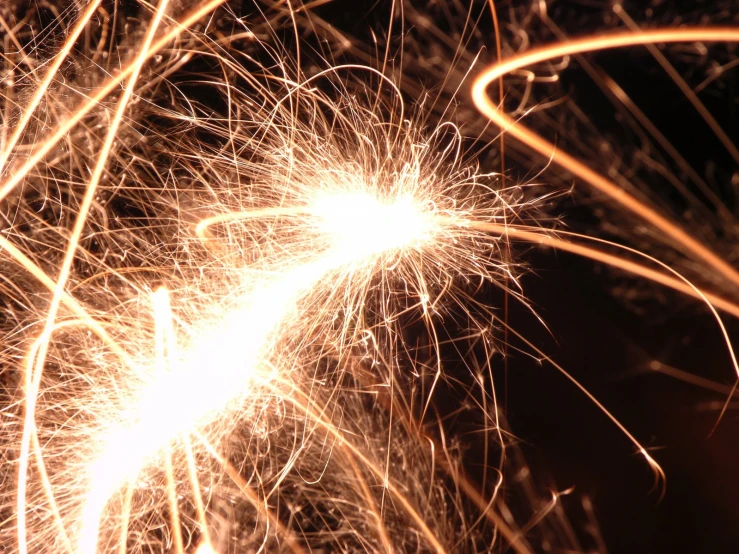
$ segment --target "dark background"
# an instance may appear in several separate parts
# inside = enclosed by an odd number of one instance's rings
[[[736,463],[739,452],[739,423],[732,405],[712,434],[727,393],[715,392],[649,370],[655,360],[731,388],[735,378],[728,352],[714,318],[699,304],[656,288],[635,304],[622,291],[643,288],[641,283],[567,254],[527,250],[524,255],[531,272],[521,279],[527,296],[548,327],[548,331],[525,309],[512,303],[508,323],[551,356],[603,403],[650,452],[667,474],[665,497],[655,488],[652,471],[630,442],[597,407],[551,366],[534,362],[530,357],[510,351],[505,373],[498,359],[498,391],[506,397],[506,416],[539,485],[557,490],[575,487],[575,492],[592,498],[601,532],[610,552],[735,552],[739,546],[739,480]],[[644,59],[609,53],[596,60],[624,88],[701,175],[713,174],[712,184],[733,211],[731,177],[735,170],[734,162],[658,66],[640,65]],[[578,193],[578,182],[551,169],[539,176],[539,183],[551,180],[556,188],[574,184],[576,192],[552,208],[569,228],[602,236],[597,208],[605,208],[605,218],[618,217],[618,211],[601,200]],[[588,77],[575,69],[563,76],[564,86],[601,132],[619,144],[625,159],[643,144],[629,143],[612,118],[613,108],[599,96]],[[608,3],[553,2],[550,13],[573,35],[617,26],[608,15]],[[360,39],[388,13],[388,3],[327,6],[320,14]],[[725,10],[715,3],[686,2],[680,13],[662,4],[626,6],[636,19],[652,25],[700,22],[702,17]],[[700,98],[733,139],[738,140],[736,71],[730,71]],[[527,168],[513,148],[509,176],[524,179],[543,165],[534,158]],[[660,190],[660,183],[652,181],[665,207],[684,210],[683,200]],[[626,217],[623,240],[630,242],[629,229],[637,224]],[[739,326],[726,318],[731,338],[739,336]],[[462,111],[471,104],[462,90],[457,100]],[[501,21],[505,21],[511,3],[499,3]],[[489,22],[480,21],[481,36],[492,36]],[[434,24],[445,30],[451,25],[437,14]],[[439,411],[454,409],[440,401]],[[490,301],[500,301],[499,295],[490,292]],[[647,173],[639,179],[650,184]],[[730,252],[733,244],[722,244]]]
[[[544,349],[603,403],[650,452],[668,475],[664,499],[653,489],[652,472],[622,434],[597,408],[552,368],[528,363],[520,355],[508,361],[508,417],[514,433],[525,440],[523,448],[535,474],[551,477],[559,488],[571,486],[593,498],[599,523],[610,552],[732,552],[739,543],[737,530],[739,481],[734,470],[739,436],[735,411],[729,410],[714,433],[710,435],[726,396],[648,370],[650,360],[656,360],[729,386],[733,385],[730,361],[715,321],[703,314],[684,313],[656,323],[650,314],[637,316],[604,289],[602,276],[595,275],[589,264],[565,255],[533,257],[538,276],[526,279],[526,291],[544,318],[559,345]]]

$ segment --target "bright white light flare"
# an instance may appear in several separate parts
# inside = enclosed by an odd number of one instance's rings
[[[157,358],[148,375],[141,376],[142,386],[132,386],[130,407],[118,416],[118,424],[104,425],[105,432],[91,439],[91,444],[103,445],[87,469],[88,482],[77,544],[81,554],[94,554],[97,550],[100,522],[109,499],[180,437],[202,429],[230,410],[242,409],[258,385],[275,378],[273,365],[267,362],[274,354],[281,332],[300,319],[298,302],[308,294],[320,292],[320,286],[331,274],[349,266],[355,271],[363,264],[373,267],[377,256],[422,246],[433,241],[442,221],[423,203],[407,195],[399,195],[392,201],[380,199],[367,192],[320,193],[308,210],[306,234],[318,234],[314,252],[300,252],[298,258],[309,261],[290,267],[274,267],[268,279],[254,278],[248,269],[235,308],[203,323],[188,347],[178,348],[168,298],[164,291],[158,291],[153,299],[157,331]]]
[[[435,220],[432,212],[426,208],[416,199],[408,195],[401,195],[388,200],[379,199],[375,196],[366,192],[338,194],[322,194],[317,197],[310,211],[319,218],[318,229],[330,237],[338,254],[359,260],[378,254],[410,247],[421,247],[434,239],[434,233],[438,230],[439,222]]]

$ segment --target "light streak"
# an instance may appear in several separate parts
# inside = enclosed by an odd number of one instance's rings
[[[27,103],[0,155],[0,201],[9,202],[65,138],[84,174],[80,204],[59,202],[76,220],[63,242],[54,279],[17,230],[0,237],[1,252],[33,276],[51,296],[39,331],[26,316],[25,372],[16,403],[26,405],[18,439],[15,552],[126,553],[133,535],[142,549],[148,532],[160,532],[159,547],[180,553],[222,554],[212,494],[229,479],[256,514],[248,548],[268,551],[272,535],[296,554],[310,551],[310,532],[297,523],[301,511],[332,505],[314,519],[335,518],[342,522],[323,534],[339,548],[345,532],[365,550],[451,552],[478,524],[467,526],[464,502],[472,502],[478,522],[488,520],[518,554],[536,552],[508,518],[498,514],[500,479],[489,496],[465,478],[441,429],[438,439],[424,434],[414,412],[391,395],[385,427],[374,428],[363,399],[401,386],[404,366],[397,360],[412,357],[398,320],[409,314],[426,325],[431,361],[407,364],[414,379],[427,364],[433,374],[420,419],[425,424],[434,388],[443,375],[436,321],[455,301],[473,320],[474,302],[456,282],[518,286],[515,267],[509,260],[509,238],[544,245],[592,258],[663,284],[737,315],[738,305],[673,275],[576,243],[526,223],[526,211],[536,205],[516,188],[502,190],[496,174],[485,174],[463,154],[461,131],[449,122],[428,130],[407,114],[400,90],[381,72],[355,65],[333,66],[306,79],[250,30],[243,32],[273,64],[246,60],[259,69],[247,70],[218,42],[188,29],[224,2],[203,2],[181,20],[167,17],[165,1],[152,9],[146,34],[131,58],[32,145],[22,143],[44,96],[51,94],[59,72],[98,6],[90,2]],[[214,58],[225,70],[215,87],[224,90],[226,118],[205,113],[190,98],[155,112],[186,128],[162,132],[160,159],[130,161],[135,177],[172,165],[162,182],[129,184],[126,127],[133,102],[149,102],[138,82],[147,61],[154,59],[180,36],[194,51],[176,54],[180,64],[197,54]],[[479,77],[473,95],[481,111],[508,132],[584,177],[663,230],[732,279],[739,279],[729,266],[667,220],[634,201],[503,114],[485,95],[489,84],[511,71],[536,61],[588,49],[664,40],[737,38],[736,30],[678,30],[566,44],[502,62]],[[131,195],[132,208],[151,217],[145,228],[111,226],[98,192],[120,193],[118,186]],[[253,428],[247,446],[263,441],[278,451],[263,472],[259,456],[243,455],[236,469],[224,446],[243,421]],[[90,154],[77,149],[71,134],[91,113],[106,118],[100,147]],[[396,97],[362,98],[336,76],[348,71],[365,71]],[[283,506],[279,491],[316,486],[341,492]],[[629,438],[659,476],[662,471],[640,442],[581,385],[570,378]],[[87,245],[85,233],[110,239],[121,267]],[[300,43],[298,15],[322,2],[299,6],[276,4],[280,18],[288,15]],[[362,363],[389,375],[378,387],[359,387]],[[471,333],[488,339],[494,309],[483,306],[486,317]],[[505,451],[495,403],[483,390],[483,405],[491,401],[495,430]],[[414,469],[410,459],[426,472],[419,487],[405,479]],[[292,421],[279,421],[276,438],[264,429],[293,409]],[[338,374],[349,375],[358,391],[343,391]],[[568,373],[523,337],[512,331],[532,351]],[[557,493],[533,522],[539,523],[560,499]],[[103,232],[93,230],[95,208],[103,212]],[[59,236],[37,240],[55,253]],[[462,524],[455,529],[446,510],[447,500]],[[139,266],[123,267],[126,255],[143,257]],[[320,91],[323,79],[338,90],[335,96]],[[321,363],[340,365],[340,371],[321,373]],[[208,132],[216,145],[196,139],[198,131]],[[366,418],[345,422],[342,410]],[[122,86],[113,109],[104,104]],[[273,21],[264,22],[262,37],[271,33]],[[444,490],[443,478],[452,480],[454,492]],[[75,275],[74,262],[88,266]],[[405,430],[394,430],[399,417]]]
[[[739,272],[724,260],[707,248],[685,231],[652,208],[639,201],[616,184],[514,120],[497,107],[487,96],[487,89],[489,85],[506,74],[539,62],[591,51],[638,45],[675,42],[706,41],[716,42],[720,41],[735,42],[739,40],[739,30],[735,28],[704,27],[691,29],[660,29],[583,38],[536,49],[487,69],[474,83],[472,95],[478,109],[505,132],[521,141],[542,155],[565,168],[649,223],[699,258],[708,263],[735,285],[739,285]]]
[[[77,254],[77,247],[96,193],[97,187],[104,170],[125,111],[133,95],[136,83],[145,61],[145,53],[149,50],[167,5],[167,0],[161,0],[153,17],[145,38],[142,51],[136,56],[132,70],[118,104],[117,108],[96,163],[74,225],[54,289],[43,330],[41,334],[38,352],[29,361],[26,371],[33,376],[27,389],[25,412],[24,433],[21,444],[21,462],[18,474],[18,491],[26,491],[27,467],[24,461],[28,459],[31,437],[33,431],[35,414],[35,405],[38,394],[40,380],[46,360],[50,339],[61,301],[71,270],[71,266]],[[20,493],[17,498],[18,525],[19,535],[18,539],[21,553],[25,553],[26,547],[25,526],[26,504],[25,494]]]
[[[246,281],[244,288],[249,289],[234,302],[237,306],[214,321],[203,323],[205,331],[192,339],[192,344],[180,353],[172,353],[176,349],[168,296],[164,290],[157,291],[153,298],[157,324],[157,363],[141,389],[132,395],[133,404],[124,410],[129,415],[117,417],[124,425],[89,441],[102,445],[100,453],[84,471],[90,481],[82,514],[78,545],[80,554],[96,554],[99,533],[99,523],[106,505],[113,494],[132,479],[178,438],[197,430],[201,431],[229,411],[243,409],[254,389],[275,379],[267,361],[282,328],[288,325],[288,318],[300,319],[301,315],[296,307],[301,298],[333,273],[347,267],[365,263],[375,266],[377,256],[410,246],[420,247],[433,241],[440,228],[438,223],[409,197],[385,204],[370,194],[324,194],[319,195],[306,210],[316,222],[316,233],[325,236],[326,252],[315,259],[292,268],[282,268],[275,278],[256,284]],[[384,232],[372,233],[372,224],[381,224]]]

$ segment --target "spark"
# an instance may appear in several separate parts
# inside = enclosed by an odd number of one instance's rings
[[[113,550],[126,553],[130,536],[156,531],[156,521],[170,518],[158,540],[180,554],[196,544],[182,530],[198,528],[196,554],[221,552],[212,498],[228,479],[256,513],[250,545],[264,528],[261,549],[268,549],[270,533],[301,554],[299,513],[332,502],[324,517],[342,520],[324,533],[337,546],[346,532],[365,550],[396,551],[392,530],[416,550],[454,551],[461,535],[471,534],[460,496],[474,504],[478,521],[487,520],[521,554],[534,551],[508,518],[497,513],[499,481],[490,499],[464,477],[441,428],[438,440],[422,431],[435,385],[444,377],[437,326],[446,305],[457,304],[473,323],[471,333],[485,343],[487,364],[495,307],[477,306],[464,287],[486,281],[525,303],[507,241],[521,240],[587,256],[653,280],[736,314],[739,307],[680,278],[565,239],[525,218],[541,199],[530,199],[521,186],[502,188],[500,176],[485,172],[464,154],[462,132],[455,124],[442,122],[429,129],[408,114],[400,90],[383,72],[358,66],[332,66],[307,78],[257,36],[268,36],[281,18],[290,20],[299,43],[298,15],[322,3],[276,5],[277,17],[241,34],[255,45],[244,63],[193,26],[224,2],[211,0],[180,19],[169,18],[164,1],[154,8],[142,46],[57,124],[44,127],[42,139],[23,143],[44,97],[51,94],[61,68],[98,7],[91,1],[41,80],[0,155],[0,202],[10,200],[66,138],[84,173],[80,206],[61,204],[75,219],[71,232],[38,239],[24,251],[20,231],[0,237],[3,253],[35,278],[52,296],[37,325],[25,324],[18,341],[26,363],[19,403],[26,406],[18,439],[16,551],[40,548],[82,554]],[[139,81],[145,64],[164,52],[183,65],[194,55],[211,56],[225,71],[213,85],[223,93],[227,116],[213,116],[171,84],[172,107],[159,108]],[[474,98],[482,114],[577,173],[581,166],[502,115],[486,95],[487,86],[504,74],[537,61],[590,48],[707,36],[705,30],[678,30],[601,43],[573,42],[559,50],[536,51],[485,71],[474,86]],[[373,414],[385,389],[395,391],[406,379],[400,359],[418,356],[402,337],[401,318],[413,318],[426,326],[429,360],[407,364],[414,379],[429,365],[433,379],[419,418],[392,393],[386,409]],[[137,102],[172,122],[172,128],[145,136],[148,160],[132,157],[124,127]],[[99,111],[106,119],[102,148],[79,152],[71,134]],[[579,172],[676,239],[688,237],[596,175]],[[109,200],[120,194],[149,219],[144,227],[109,220],[102,194]],[[361,98],[339,75],[350,70],[377,78],[392,98]],[[236,468],[226,446],[241,426],[251,430],[244,450],[267,444],[273,455],[242,453]],[[659,476],[662,471],[639,442],[595,397],[568,376],[629,438]],[[308,489],[317,483],[315,497],[291,506],[275,491]],[[42,246],[59,257],[55,279],[31,253]],[[694,241],[685,245],[731,278],[737,275]],[[533,352],[568,374],[534,345],[512,331]],[[412,471],[425,471],[419,491],[406,477]],[[192,53],[166,49],[177,39],[193,48]],[[125,256],[139,257],[139,266],[124,267]],[[336,95],[321,92],[321,79],[336,89]],[[89,240],[110,240],[111,249],[93,246]],[[737,35],[727,30],[710,34],[716,40]],[[494,426],[505,449],[494,402]],[[113,109],[105,102],[121,86]],[[555,493],[543,519],[561,499]],[[445,489],[444,479],[452,479],[456,493]],[[464,522],[454,528],[449,511]],[[364,396],[378,399],[368,411]],[[211,142],[193,138],[208,132]],[[376,372],[367,380],[364,365]],[[121,263],[108,261],[111,250]]]
[[[735,28],[703,27],[691,29],[661,29],[588,37],[535,49],[489,68],[477,78],[473,86],[472,96],[478,109],[501,129],[529,146],[547,158],[563,167],[658,229],[719,272],[735,285],[739,284],[739,273],[728,263],[674,223],[631,195],[611,181],[517,122],[497,108],[487,95],[487,87],[505,74],[541,61],[590,51],[638,45],[650,45],[663,42],[720,41],[734,42],[739,41],[739,31]]]
[[[229,412],[250,411],[247,405],[256,388],[274,381],[276,369],[268,363],[280,335],[291,320],[301,320],[298,302],[333,274],[348,267],[357,272],[361,265],[376,266],[376,257],[411,247],[420,248],[433,242],[442,225],[419,201],[407,195],[388,203],[368,193],[357,193],[318,192],[305,211],[319,241],[315,246],[323,251],[307,262],[291,267],[277,267],[266,282],[255,282],[246,276],[233,309],[209,321],[202,321],[190,344],[177,352],[169,296],[165,289],[159,289],[152,297],[157,336],[156,361],[149,374],[140,376],[143,385],[131,390],[131,404],[114,419],[119,425],[101,423],[104,433],[90,438],[89,444],[101,445],[101,451],[81,473],[90,476],[85,506],[82,510],[78,549],[81,554],[95,554],[99,538],[99,524],[108,501],[125,483],[130,482],[179,438],[194,432],[202,432]]]
[[[326,235],[337,251],[337,256],[346,258],[367,259],[384,252],[400,251],[407,247],[421,248],[425,245],[432,244],[436,239],[435,235],[440,226],[433,218],[432,214],[427,213],[418,205],[420,200],[405,195],[385,203],[369,193],[350,193],[339,195],[319,194],[310,210],[319,218],[318,229]]]

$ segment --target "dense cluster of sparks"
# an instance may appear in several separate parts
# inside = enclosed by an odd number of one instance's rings
[[[465,218],[473,212],[501,222],[520,210],[514,193],[503,196],[488,177],[461,163],[461,139],[453,127],[442,126],[426,137],[401,115],[380,119],[387,107],[340,94],[338,100],[321,92],[315,81],[289,81],[288,68],[263,80],[240,70],[245,87],[222,84],[229,105],[226,118],[218,118],[190,101],[190,114],[170,106],[156,114],[172,121],[172,134],[158,136],[148,153],[168,173],[163,185],[126,195],[129,211],[146,213],[146,223],[108,221],[102,203],[115,197],[105,179],[139,179],[143,172],[136,161],[123,170],[131,175],[114,176],[115,158],[131,154],[117,151],[114,142],[126,125],[144,63],[158,51],[155,39],[167,9],[161,4],[152,17],[141,48],[121,72],[123,91],[113,105],[101,152],[90,152],[93,168],[79,205],[70,209],[76,222],[59,255],[60,274],[51,276],[14,246],[13,229],[4,243],[7,251],[49,289],[51,305],[38,330],[21,333],[35,338],[26,353],[18,453],[15,541],[18,552],[59,551],[86,553],[143,548],[156,535],[179,552],[197,547],[199,552],[230,550],[235,537],[219,534],[213,518],[224,474],[250,503],[252,535],[235,548],[286,542],[297,553],[311,532],[286,522],[283,511],[308,511],[299,502],[347,503],[342,524],[355,525],[351,510],[376,512],[367,537],[357,528],[352,541],[395,548],[383,520],[397,510],[420,542],[438,552],[447,551],[437,525],[431,527],[419,498],[431,502],[438,485],[415,498],[397,482],[394,446],[403,433],[367,432],[366,441],[390,440],[370,455],[351,437],[373,421],[341,421],[358,393],[347,388],[345,373],[357,381],[362,365],[395,367],[395,354],[383,361],[378,343],[397,344],[395,319],[412,312],[432,329],[437,300],[456,277],[507,272],[504,263],[497,269],[486,260],[496,240],[470,228]],[[18,183],[33,182],[32,167],[55,145],[53,136],[28,155],[14,154],[36,106],[22,108],[17,133],[6,144],[4,159],[12,161],[4,196],[10,199]],[[115,245],[120,260],[131,257],[131,268],[94,258],[86,269],[75,267],[75,260],[88,258],[88,240],[94,235]],[[239,428],[249,430],[248,451],[237,470],[229,442]],[[104,97],[85,101],[61,125],[68,133],[87,112],[99,110]],[[38,87],[37,103],[54,97],[55,67]],[[325,491],[322,495],[279,492],[294,486],[296,478]],[[69,47],[95,11],[93,2],[67,37]],[[330,494],[331,482],[342,483],[337,465],[336,457],[351,468],[339,491]],[[341,544],[336,531],[318,533],[319,541]],[[213,139],[194,148],[189,144],[200,131]],[[211,54],[233,67],[237,65],[214,45]],[[190,19],[207,14],[214,6],[203,6]],[[171,35],[186,32],[184,26],[169,26]],[[282,494],[296,504],[280,509]],[[103,214],[102,228],[96,226],[95,209]],[[428,446],[417,455],[430,464]]]
[[[473,321],[470,333],[490,346],[493,329],[502,325],[490,307],[478,306],[469,291],[485,281],[522,300],[508,242],[517,239],[565,249],[635,272],[731,311],[734,305],[701,291],[675,276],[559,239],[527,222],[538,201],[521,186],[507,187],[466,158],[462,134],[451,122],[426,130],[406,110],[401,93],[390,80],[371,68],[331,67],[308,78],[266,39],[279,20],[295,21],[296,7],[280,3],[230,39],[248,44],[241,56],[205,32],[200,22],[223,2],[211,0],[182,15],[162,1],[152,12],[130,58],[88,88],[63,82],[62,70],[92,20],[109,15],[93,0],[71,21],[62,44],[44,64],[20,80],[18,97],[5,96],[1,161],[3,289],[17,300],[18,326],[3,338],[4,359],[19,376],[4,417],[14,418],[1,445],[13,454],[15,476],[2,479],[3,503],[12,497],[14,516],[4,522],[0,546],[24,554],[170,551],[226,554],[231,551],[460,551],[465,544],[493,544],[499,534],[520,553],[531,550],[510,519],[492,509],[499,484],[478,491],[465,479],[444,436],[423,430],[435,385],[444,376],[438,325],[458,307]],[[574,42],[560,50],[540,51],[481,75],[472,93],[485,116],[624,204],[732,278],[736,272],[610,183],[594,178],[552,146],[528,136],[488,98],[490,84],[504,74],[539,61],[594,48],[677,40],[735,40],[738,30],[663,31],[640,37],[616,36],[610,43]],[[208,94],[219,91],[220,113],[166,80],[197,56],[220,65],[222,77],[200,84]],[[423,329],[424,345],[415,347],[403,336],[408,323]],[[156,103],[147,78],[168,89],[169,104]],[[427,387],[420,401],[403,389],[413,378]],[[497,407],[483,415],[493,432],[500,433]],[[99,31],[97,53],[107,50],[108,19]],[[362,84],[359,73],[374,81],[376,90]],[[482,393],[494,407],[493,390]],[[21,31],[4,29],[10,40]]]

